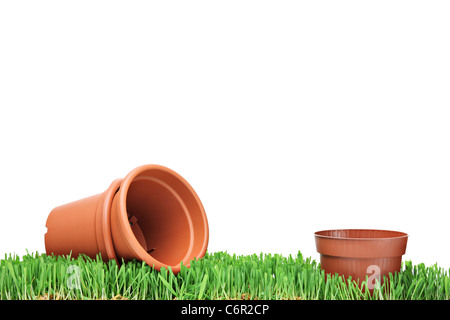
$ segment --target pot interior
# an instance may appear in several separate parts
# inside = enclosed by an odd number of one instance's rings
[[[126,206],[131,228],[136,238],[144,249],[154,258],[164,264],[172,266],[177,265],[184,259],[189,250],[191,239],[192,224],[183,202],[177,194],[169,187],[156,179],[152,179],[143,177],[134,180],[130,185],[127,195]]]

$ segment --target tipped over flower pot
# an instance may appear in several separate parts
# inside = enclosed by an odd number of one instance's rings
[[[165,167],[157,165],[144,165],[133,170],[123,179],[116,179],[105,192],[54,208],[49,214],[46,224],[45,245],[47,254],[78,256],[84,254],[93,258],[99,253],[105,261],[113,259],[117,261],[141,260],[158,270],[162,267],[170,267],[175,274],[180,271],[180,263],[189,266],[190,260],[203,257],[206,252],[209,236],[207,217],[201,202],[194,190],[179,174]]]
[[[371,292],[377,284],[382,284],[383,280],[383,276],[387,276],[391,273],[400,272],[402,257],[406,250],[408,234],[396,231],[363,229],[343,229],[341,230],[331,230],[319,231],[315,233],[316,250],[320,253],[320,260],[321,268],[328,274],[334,275],[336,273],[347,278],[351,276],[353,280],[359,281],[360,285],[368,277],[368,288]]]

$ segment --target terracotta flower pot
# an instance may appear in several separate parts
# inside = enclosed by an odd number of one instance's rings
[[[191,186],[177,173],[165,167],[157,165],[144,165],[133,170],[123,179],[115,180],[105,192],[54,208],[49,214],[46,224],[45,244],[47,254],[68,255],[71,251],[73,257],[83,253],[93,258],[100,252],[104,260],[116,259],[116,261],[136,259],[144,261],[157,269],[170,266],[175,274],[180,271],[180,262],[188,266],[191,259],[203,257],[207,248],[209,235],[207,218],[201,201]]]
[[[382,230],[358,229],[345,229],[341,230],[331,230],[319,231],[315,233],[315,241],[317,250],[320,254],[320,260],[321,268],[328,274],[334,275],[336,273],[347,278],[351,276],[353,280],[363,282],[368,275],[368,287],[371,291],[376,284],[375,278],[382,284],[383,276],[388,276],[389,273],[399,272],[401,268],[402,255],[405,253],[406,249],[408,234],[402,232]]]

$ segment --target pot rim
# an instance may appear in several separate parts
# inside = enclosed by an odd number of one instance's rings
[[[138,167],[131,171],[122,181],[119,192],[118,205],[119,212],[127,212],[126,207],[126,202],[129,188],[131,184],[139,174],[148,170],[158,170],[163,171],[175,177],[190,191],[201,211],[205,229],[205,237],[204,246],[200,252],[200,256],[204,255],[208,246],[209,230],[205,210],[198,196],[194,190],[184,178],[174,171],[164,166],[153,164],[146,164]],[[159,268],[164,266],[171,267],[173,272],[178,272],[181,267],[180,264],[182,261],[185,265],[189,265],[189,261],[186,261],[192,252],[194,240],[194,233],[191,218],[187,215],[190,227],[190,245],[188,251],[179,264],[170,266],[160,261],[144,250],[144,248],[140,245],[133,232],[130,225],[126,213],[119,216],[121,228],[128,241],[128,245],[142,260],[147,262],[151,266],[150,262],[159,269]]]
[[[122,179],[115,179],[111,184],[107,190],[106,189],[105,196],[103,202],[101,219],[102,223],[102,230],[104,243],[107,254],[108,260],[115,260],[118,264],[118,261],[113,242],[111,228],[111,211],[112,203],[114,198],[121,186]]]
[[[317,231],[314,234],[316,238],[331,239],[336,240],[367,241],[392,240],[395,239],[409,238],[409,234],[399,231],[380,229],[359,229],[353,228],[351,229],[332,229]],[[363,237],[359,238],[343,237],[330,236],[321,234],[320,233],[332,232],[335,231],[373,231],[390,232],[398,235],[397,236],[385,237]]]

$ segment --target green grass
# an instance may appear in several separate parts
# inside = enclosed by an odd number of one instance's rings
[[[0,263],[0,299],[116,299],[120,298],[133,299],[210,299],[334,299],[338,300],[361,299],[374,299],[413,300],[417,299],[446,300],[450,299],[450,285],[449,270],[444,270],[435,265],[427,268],[424,264],[414,265],[409,261],[405,262],[400,273],[394,275],[390,274],[390,286],[383,285],[371,295],[367,290],[361,290],[356,282],[336,276],[327,276],[327,282],[319,264],[309,258],[304,259],[300,252],[295,257],[266,254],[244,256],[230,255],[224,252],[206,253],[204,258],[191,262],[191,268],[183,267],[176,277],[170,269],[163,269],[159,272],[142,262],[134,261],[123,264],[120,268],[113,260],[105,264],[98,256],[95,260],[81,256],[77,258],[48,256],[43,254],[28,254],[21,259],[17,256],[6,256]],[[366,287],[367,283],[363,281],[362,288]]]

